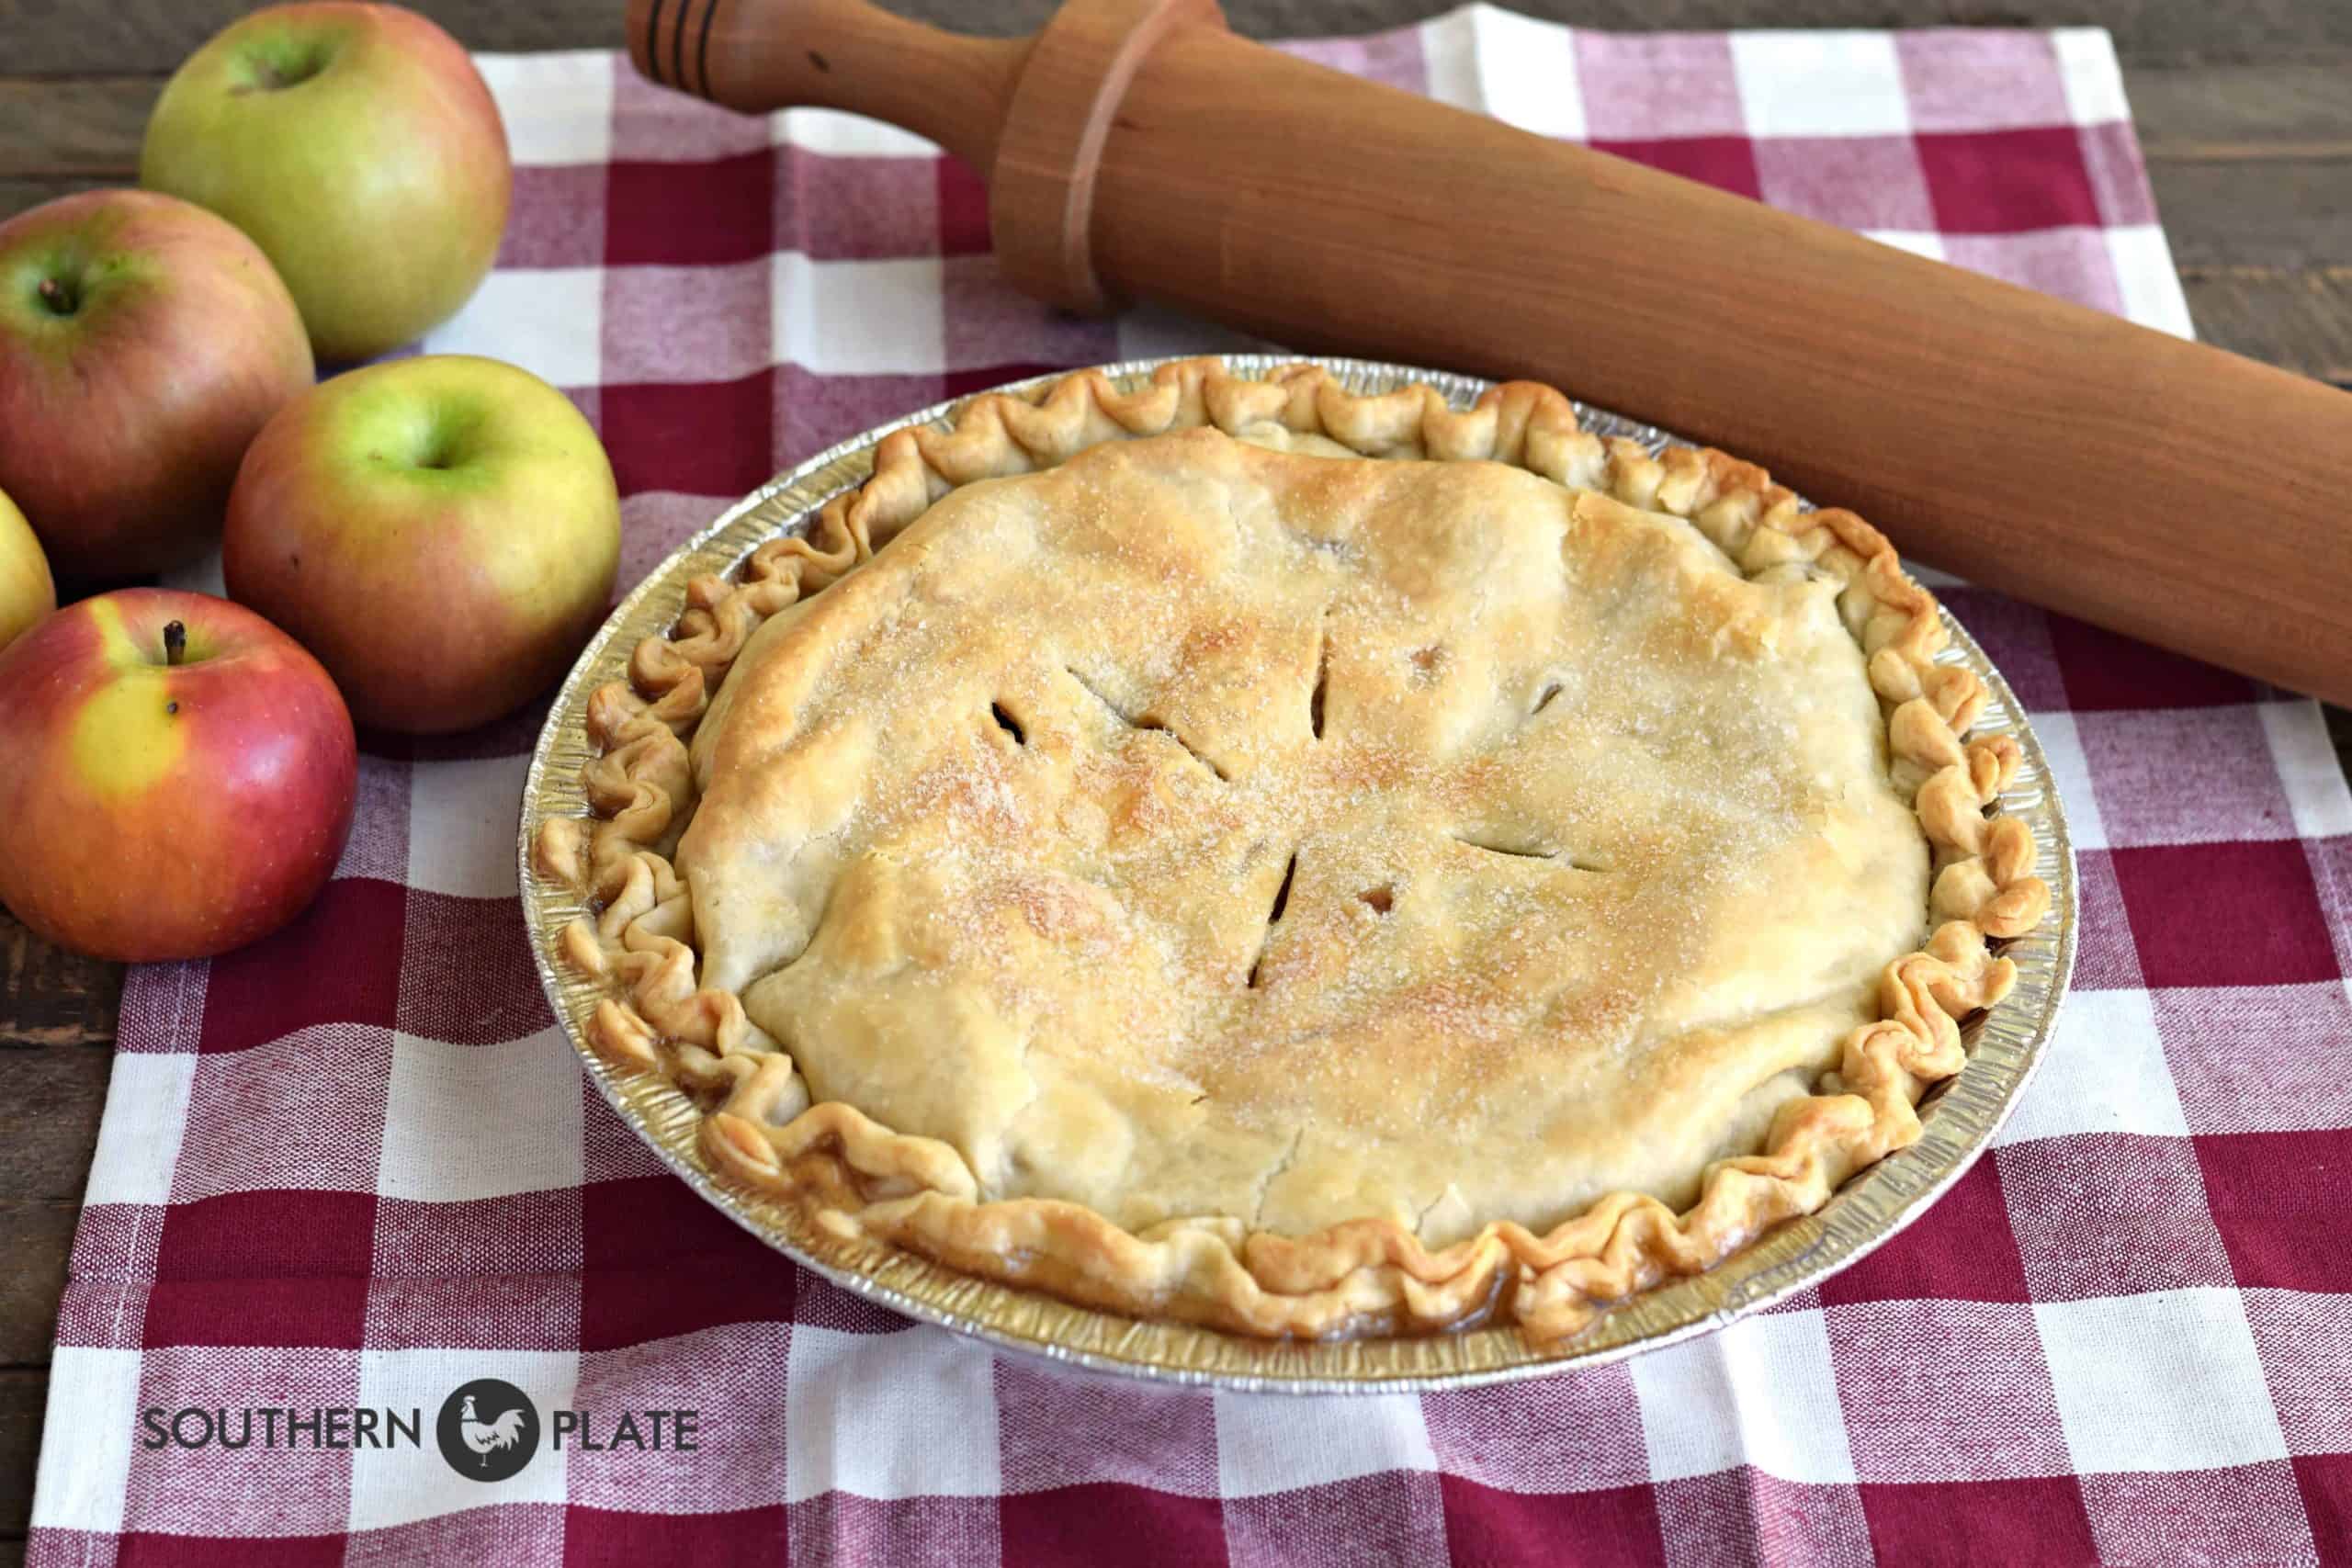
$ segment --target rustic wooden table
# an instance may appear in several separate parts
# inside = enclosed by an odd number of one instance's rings
[[[2352,7],[2338,0],[1510,0],[1516,8],[1603,28],[2102,24],[2113,31],[2162,212],[2200,334],[2218,344],[2352,388]],[[0,1256],[17,1260],[0,1271],[0,1562],[21,1560],[56,1306],[108,1075],[122,970],[51,949],[0,913],[0,1104],[14,1107],[0,1143]],[[192,49],[248,6],[229,0],[0,0],[0,219],[71,190],[132,182],[143,121],[164,76]],[[524,50],[616,45],[622,0],[427,0],[421,6],[477,50]],[[1257,36],[1331,34],[1386,28],[1445,8],[1442,0],[1227,0],[1235,26]],[[1050,11],[1050,0],[891,0],[891,8],[969,29],[1026,32]],[[2340,750],[2352,760],[2352,715],[2330,713]]]

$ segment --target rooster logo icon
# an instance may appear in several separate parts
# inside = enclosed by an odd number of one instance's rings
[[[469,1449],[482,1456],[485,1470],[495,1450],[514,1447],[521,1435],[524,1412],[520,1407],[508,1409],[491,1423],[477,1419],[474,1398],[469,1394],[462,1402],[459,1427],[462,1439]]]
[[[444,1458],[458,1473],[476,1482],[495,1483],[518,1473],[535,1455],[539,1441],[539,1422],[537,1410],[525,1392],[503,1380],[486,1378],[471,1381],[451,1393],[439,1410],[435,1435]]]

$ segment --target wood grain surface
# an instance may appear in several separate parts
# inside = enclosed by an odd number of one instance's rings
[[[2352,386],[2352,6],[2337,0],[1513,0],[1513,8],[1590,28],[2103,26],[2113,31],[2158,202],[2200,334],[2211,342],[2317,378]],[[0,1102],[12,1106],[0,1153],[0,1566],[21,1560],[56,1303],[102,1104],[121,981],[120,969],[57,953],[0,913]],[[0,219],[69,191],[131,181],[146,114],[168,71],[213,31],[251,6],[236,0],[0,0]],[[419,6],[476,50],[618,48],[623,0],[424,0]],[[1448,8],[1438,0],[1227,0],[1236,29],[1261,37],[1340,34],[1393,27]],[[888,0],[901,14],[978,33],[1028,33],[1051,11],[1051,0]],[[2339,752],[2352,761],[2352,715],[2329,712]]]

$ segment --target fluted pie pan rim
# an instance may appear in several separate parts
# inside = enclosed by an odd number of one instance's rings
[[[738,1222],[835,1282],[896,1309],[1069,1364],[1240,1388],[1306,1390],[1430,1388],[1483,1382],[1614,1357],[1716,1325],[1803,1289],[1884,1240],[1957,1178],[1991,1137],[2039,1057],[2072,964],[2075,920],[2072,856],[2046,767],[2013,694],[1945,610],[1936,612],[1950,646],[1936,661],[1964,667],[1981,678],[1989,701],[1974,733],[2012,735],[2024,760],[1999,811],[2029,826],[2038,847],[2034,870],[2051,891],[2051,914],[2003,950],[2018,972],[2012,994],[1973,1028],[1971,1066],[1926,1101],[1919,1142],[1853,1179],[1815,1213],[1789,1222],[1704,1273],[1630,1297],[1575,1336],[1535,1346],[1510,1326],[1390,1339],[1262,1343],[1177,1324],[1136,1322],[951,1270],[895,1248],[812,1227],[799,1209],[714,1177],[695,1133],[703,1118],[684,1095],[654,1077],[620,1072],[590,1043],[586,1019],[606,993],[556,960],[560,931],[582,912],[579,899],[534,873],[531,846],[542,822],[582,811],[583,710],[590,692],[622,670],[636,640],[675,617],[688,580],[736,566],[752,548],[859,482],[881,437],[908,424],[938,424],[967,400],[956,400],[857,436],[760,489],[676,553],[631,594],[584,653],[553,706],[531,766],[522,828],[523,898],[536,960],[555,1011],[606,1098],[673,1168]],[[1489,384],[1413,367],[1317,360],[1350,389],[1369,393],[1419,381],[1463,407]],[[1585,426],[1657,448],[1667,439],[1649,428],[1579,407]],[[1258,375],[1298,361],[1293,356],[1226,356],[1235,375]],[[1165,360],[1103,367],[1121,387],[1140,387]],[[1013,385],[1035,390],[1063,380],[1060,373]]]

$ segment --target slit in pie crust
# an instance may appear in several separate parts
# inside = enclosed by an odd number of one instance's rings
[[[590,702],[592,819],[548,823],[536,859],[600,910],[564,933],[566,960],[611,984],[589,1032],[616,1065],[666,1075],[705,1105],[701,1152],[718,1173],[805,1204],[820,1224],[1098,1308],[1272,1337],[1425,1331],[1503,1317],[1538,1339],[1576,1332],[1606,1303],[1717,1261],[1917,1135],[1920,1095],[1963,1066],[1959,1020],[2006,994],[2014,971],[1987,943],[2031,929],[2049,905],[2024,826],[1986,811],[2019,765],[2009,736],[1967,736],[1987,695],[1971,671],[1937,661],[1941,623],[1882,536],[1848,512],[1804,510],[1760,469],[1716,453],[1596,439],[1552,389],[1513,382],[1459,412],[1422,387],[1359,398],[1311,365],[1249,379],[1193,360],[1125,394],[1091,370],[884,440],[871,480],[723,580],[695,581],[685,615]]]

